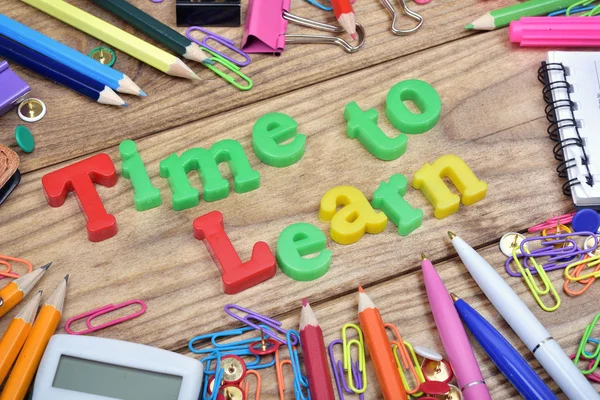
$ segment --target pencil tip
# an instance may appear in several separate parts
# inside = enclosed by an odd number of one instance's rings
[[[66,282],[67,283],[68,283],[70,274],[67,274],[64,278],[64,279]]]
[[[350,37],[354,40],[356,40],[357,36],[357,34],[355,33],[353,34],[351,34]]]
[[[129,107],[129,104],[125,102],[120,106],[125,107]]]
[[[469,24],[465,26],[464,29],[468,30],[472,30],[474,29],[474,25],[473,24]]]
[[[48,270],[52,264],[54,262],[50,262],[45,265],[39,268],[46,270]]]
[[[450,293],[450,295],[453,301],[456,302],[458,299],[459,301],[459,297],[456,294],[452,293]]]
[[[144,91],[140,89],[139,91],[139,95],[142,97],[147,97],[147,95]]]
[[[427,260],[427,259],[424,253],[422,252],[421,251],[420,256],[421,260]]]
[[[36,294],[36,295],[40,295],[43,294],[43,290],[39,290]]]
[[[365,293],[363,288],[361,288],[363,287],[359,285],[358,288],[359,292],[364,293]]]
[[[302,306],[305,307],[308,305],[308,302],[306,298],[303,298],[302,301]]]
[[[454,239],[452,238],[456,237],[456,234],[451,231],[448,231],[448,235],[450,239]]]
[[[208,65],[213,65],[215,64],[214,61],[209,58],[207,58],[203,60],[202,63]]]

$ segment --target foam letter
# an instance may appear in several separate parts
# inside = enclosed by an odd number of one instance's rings
[[[412,208],[403,197],[405,195],[408,181],[405,176],[398,174],[393,174],[388,182],[381,182],[379,187],[375,192],[373,196],[372,203],[374,208],[382,210],[386,215],[398,228],[398,233],[403,236],[406,236],[422,225],[423,212],[419,209]]]
[[[276,271],[276,263],[275,258],[266,242],[258,242],[254,245],[251,259],[243,264],[224,229],[222,214],[218,211],[213,211],[195,219],[193,223],[195,239],[203,240],[221,274],[225,294],[235,294],[258,284],[274,276]]]
[[[319,278],[325,274],[330,268],[332,257],[332,252],[326,248],[326,236],[322,231],[313,225],[306,223],[295,223],[285,228],[279,236],[277,244],[277,262],[282,271],[291,278],[298,281],[311,281]],[[303,257],[314,253],[318,253],[315,257],[309,258]]]
[[[229,196],[229,182],[222,177],[218,165],[223,162],[227,162],[231,170],[234,180],[234,192],[239,193],[244,193],[258,188],[260,184],[260,176],[258,172],[252,169],[240,143],[234,140],[228,139],[216,143],[208,150],[200,148],[193,148],[185,151],[179,158],[176,154],[172,154],[160,163],[160,176],[168,179],[172,194],[173,210],[182,210],[199,205],[199,193],[197,189],[191,187],[186,174],[195,169],[199,174],[204,187],[204,199],[209,202],[219,200]]]
[[[280,113],[269,113],[259,118],[253,126],[252,135],[252,147],[257,157],[264,163],[270,166],[281,168],[292,165],[300,160],[304,154],[306,141],[306,135],[297,133],[298,124],[295,120],[287,115]],[[292,141],[286,144],[280,143],[292,139]]]
[[[107,213],[101,200],[95,188],[94,183],[109,187],[115,186],[118,179],[114,165],[108,154],[102,153],[80,161],[47,174],[42,178],[42,182],[48,203],[51,207],[59,207],[63,205],[69,192],[75,192],[81,209],[87,221],[88,239],[93,242],[98,242],[114,236],[117,232],[117,226],[115,217]]]
[[[125,140],[119,144],[119,150],[122,161],[122,173],[123,177],[130,180],[134,193],[134,203],[137,211],[144,211],[161,205],[162,201],[159,189],[155,188],[151,182],[142,160],[138,152],[135,142],[131,140]]]
[[[440,117],[442,104],[439,96],[435,89],[429,84],[423,81],[414,79],[403,81],[393,86],[388,93],[386,97],[386,115],[391,124],[400,131],[409,134],[418,134],[423,133],[433,128],[437,123]],[[412,100],[422,113],[416,114],[410,111],[404,103],[407,100]]]
[[[366,233],[379,233],[384,230],[387,222],[387,218],[384,213],[376,213],[369,202],[359,190],[350,186],[339,186],[331,189],[323,196],[320,207],[319,216],[322,221],[331,221],[330,235],[333,240],[341,244],[350,244],[356,242]],[[339,205],[345,206],[338,211],[336,210]]]
[[[413,181],[413,187],[421,191],[434,208],[434,214],[436,218],[441,219],[446,217],[458,211],[460,200],[460,196],[452,193],[445,183],[442,178],[446,177],[450,179],[454,185],[462,195],[462,203],[465,205],[471,205],[485,198],[488,185],[484,181],[480,181],[465,162],[460,158],[455,155],[444,155],[436,160],[433,164],[427,163],[415,173]]]
[[[378,117],[378,112],[374,109],[370,109],[366,111],[362,111],[359,107],[356,102],[351,102],[345,106],[344,116],[347,122],[347,136],[353,139],[357,138],[366,149],[377,158],[388,161],[396,159],[406,152],[407,142],[407,136],[401,133],[393,138],[388,137],[377,125]]]

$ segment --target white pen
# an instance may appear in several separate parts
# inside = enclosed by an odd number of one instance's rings
[[[488,299],[525,344],[542,366],[570,400],[587,400],[600,399],[600,397],[590,383],[579,370],[526,305],[490,264],[465,242],[452,232],[448,232],[455,249],[471,275]]]

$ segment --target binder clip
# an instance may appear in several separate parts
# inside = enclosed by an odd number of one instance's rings
[[[358,45],[354,46],[337,36],[297,34],[286,34],[288,22],[292,22],[302,26],[337,34],[345,32],[342,27],[322,23],[294,15],[289,12],[291,0],[249,0],[248,12],[245,24],[242,42],[242,50],[248,53],[271,53],[278,55],[283,51],[287,43],[296,44],[306,43],[319,44],[336,44],[349,53],[354,53],[361,48],[365,40],[365,30],[361,25],[357,24]]]
[[[408,35],[416,32],[422,25],[424,21],[423,17],[419,14],[409,9],[404,0],[399,0],[402,10],[408,17],[413,19],[417,21],[417,25],[411,28],[407,29],[399,29],[395,27],[399,14],[389,0],[380,0],[381,2],[391,15],[392,17],[391,30],[394,35],[399,36]]]
[[[0,92],[0,116],[7,112],[19,103],[23,101],[30,91],[30,86],[9,68],[8,62],[4,61],[0,61],[0,88],[3,88]]]
[[[0,205],[4,202],[21,180],[21,175],[18,168],[19,164],[19,157],[14,151],[7,147],[0,144]]]

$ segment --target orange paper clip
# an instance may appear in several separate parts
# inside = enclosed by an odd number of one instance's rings
[[[67,333],[75,335],[80,335],[92,333],[108,327],[116,325],[135,318],[145,313],[147,306],[142,300],[132,300],[116,305],[110,304],[99,308],[73,317],[66,322],[65,329]],[[96,318],[117,310],[127,307],[134,304],[137,304],[141,306],[140,310],[129,315],[115,319],[97,326],[92,325],[92,321]],[[70,329],[70,325],[75,322],[83,319],[86,318],[86,325],[88,329],[80,331],[74,331]]]
[[[580,290],[576,291],[570,289],[568,285],[572,282],[567,278],[565,278],[563,289],[565,293],[570,296],[577,296],[583,294],[592,284],[596,280],[595,276],[575,282],[583,285]],[[572,275],[577,278],[583,270],[583,269],[587,267],[587,263],[581,263],[573,270]],[[600,271],[600,264],[597,264],[592,272],[596,272]],[[584,259],[588,259],[591,257],[587,254],[585,254]]]
[[[397,327],[390,323],[385,323],[384,327],[392,332],[393,339],[389,342],[392,346],[394,357],[404,386],[408,394],[420,396],[423,394],[419,389],[421,383],[425,381],[420,365],[417,360],[415,352],[411,345],[403,340]],[[413,387],[411,387],[405,372],[409,372],[412,377]]]
[[[32,272],[33,268],[32,264],[26,260],[12,257],[8,256],[0,255],[0,265],[3,265],[7,267],[7,269],[3,271],[0,271],[0,280],[6,277],[15,278],[20,278],[22,275],[12,272],[12,267],[9,262],[10,261],[21,263],[26,265],[28,269],[28,273]]]
[[[285,387],[285,383],[283,375],[283,366],[287,364],[293,372],[291,359],[285,359],[280,362],[279,355],[281,347],[276,350],[275,354],[275,358],[276,362],[275,363],[277,380],[278,384],[279,394],[279,400],[285,400],[285,393],[284,395]]]
[[[256,381],[255,400],[260,400],[260,396],[261,388],[262,383],[261,376],[257,371],[253,370],[247,370],[246,373],[246,377],[244,380],[245,383],[244,388],[244,398],[248,400],[250,399],[249,394],[249,382],[247,381],[248,377],[248,375],[254,375],[256,379]]]

